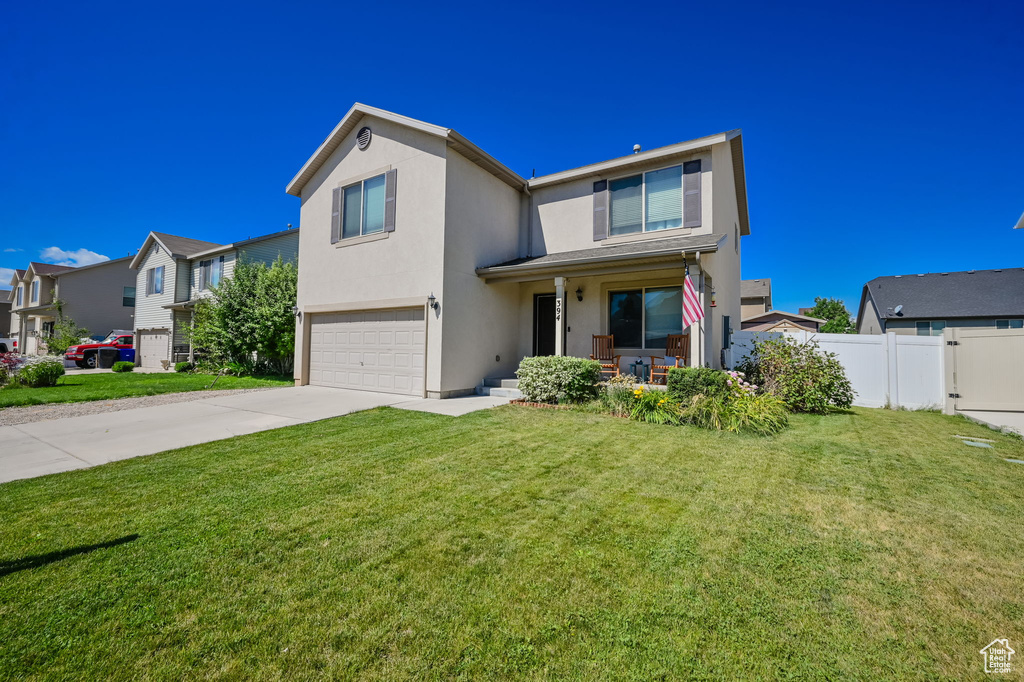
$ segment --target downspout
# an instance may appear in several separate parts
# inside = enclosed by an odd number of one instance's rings
[[[523,190],[527,197],[528,210],[527,212],[525,221],[527,234],[526,253],[526,257],[532,257],[533,253],[532,244],[533,242],[532,235],[533,199],[528,183],[524,183]]]

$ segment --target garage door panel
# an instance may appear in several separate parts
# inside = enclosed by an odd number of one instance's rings
[[[416,395],[422,394],[424,384],[425,348],[424,313],[422,308],[404,310],[363,311],[313,316],[310,338],[310,380],[312,384]]]

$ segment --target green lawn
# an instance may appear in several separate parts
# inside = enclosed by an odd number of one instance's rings
[[[1024,466],[1003,461],[1024,458],[1024,442],[940,414],[858,409],[838,416],[794,416],[792,428],[771,440],[645,424],[598,415],[510,406],[456,418],[386,408],[0,487],[0,679],[78,679],[494,679],[983,679],[980,649],[995,637],[1007,637],[1019,652],[1024,644]],[[996,439],[995,449],[968,448],[951,435],[970,434]]]
[[[102,400],[177,392],[204,390],[213,383],[214,375],[178,373],[98,373],[92,374],[66,375],[62,377],[58,386],[47,388],[26,388],[10,386],[0,389],[0,408],[14,406],[50,403]],[[223,376],[215,383],[214,390],[288,386],[295,384],[292,377],[245,377]]]

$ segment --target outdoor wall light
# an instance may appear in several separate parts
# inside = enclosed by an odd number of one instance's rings
[[[291,307],[291,312],[292,312],[294,316],[298,317],[300,316],[300,312],[296,304]]]
[[[431,293],[427,300],[428,306],[432,309],[436,310],[439,305],[435,296]]]
[[[575,293],[576,293],[576,297],[578,301],[578,302],[582,302],[583,298],[583,293],[582,288],[578,287]]]

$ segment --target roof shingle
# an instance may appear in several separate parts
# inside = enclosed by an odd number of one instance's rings
[[[876,277],[865,285],[873,300],[879,316],[885,319],[936,319],[977,317],[1024,316],[1024,267],[1003,269]],[[904,306],[898,316],[893,311],[899,305]]]

